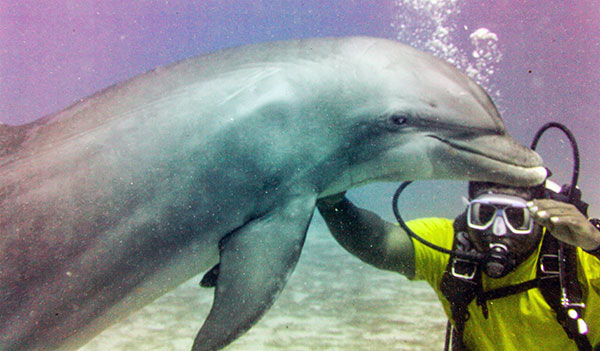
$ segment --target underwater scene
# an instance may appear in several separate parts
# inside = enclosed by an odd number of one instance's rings
[[[599,153],[600,147],[600,0],[525,2],[521,1],[411,0],[377,1],[357,0],[255,1],[177,0],[122,1],[64,0],[16,1],[0,0],[0,147],[0,177],[12,160],[4,161],[16,141],[1,134],[11,126],[24,125],[66,109],[87,98],[100,91],[154,69],[219,50],[254,44],[298,39],[363,36],[391,39],[431,54],[452,65],[478,83],[493,100],[511,136],[528,147],[538,129],[548,122],[561,122],[573,132],[579,148],[581,166],[578,183],[590,217],[600,217]],[[336,242],[317,210],[311,220],[298,263],[278,298],[257,323],[223,349],[228,350],[443,350],[447,319],[434,291],[423,281],[411,281],[397,273],[377,269],[351,255]],[[104,329],[78,350],[87,351],[190,350],[212,306],[214,289],[199,286],[208,265],[214,265],[216,246],[208,260],[196,264],[205,266],[194,277],[165,290],[159,296],[139,294],[149,303]],[[465,208],[468,182],[460,180],[425,180],[413,183],[400,198],[399,209],[405,219],[428,217],[456,218]],[[557,130],[546,133],[536,149],[557,184],[569,184],[572,176],[574,159],[568,138]],[[392,197],[399,183],[350,181],[354,186],[346,195],[357,205],[393,222]],[[236,184],[220,183],[217,171],[210,173],[224,205],[214,224],[227,228],[226,219],[244,210],[244,204],[237,203]],[[2,242],[9,234],[0,232],[0,290],[0,299],[13,294],[1,280],[13,273],[6,261],[28,264],[38,257],[12,258],[10,247]],[[95,265],[106,267],[111,263],[105,260],[65,271],[81,280]],[[122,203],[154,205],[155,193],[138,195]],[[294,134],[318,148],[316,128]],[[18,334],[16,321],[3,317],[0,309],[0,327]],[[147,251],[159,269],[164,269],[161,247]],[[174,272],[174,281],[191,275],[196,263],[184,262],[186,273]],[[0,202],[19,187],[0,183]],[[0,214],[0,224],[9,222],[10,210]],[[243,87],[263,72],[238,81]],[[214,59],[216,67],[236,58]],[[49,207],[42,212],[56,217],[57,210]],[[1,305],[19,309],[21,304],[8,302]],[[221,88],[218,82],[208,87],[218,93]],[[157,151],[149,146],[143,160]],[[109,280],[96,283],[116,289]],[[429,75],[425,67],[413,75]],[[53,187],[60,194],[62,185],[58,181]],[[260,126],[250,126],[249,138]],[[282,224],[281,232],[296,230]],[[106,143],[122,141],[106,136]],[[214,157],[228,157],[220,149]],[[74,330],[78,329],[77,321],[69,320]],[[162,131],[158,136],[163,139],[171,133]],[[133,175],[140,164],[131,164]],[[151,144],[139,141],[142,149]],[[32,220],[31,226],[45,226]],[[252,141],[239,141],[245,147]],[[242,223],[230,225],[237,230]]]

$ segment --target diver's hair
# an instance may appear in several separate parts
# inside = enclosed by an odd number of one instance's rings
[[[497,183],[489,182],[474,181],[470,181],[468,185],[468,189],[469,199],[472,199],[481,193],[488,189],[502,190],[503,189],[509,189],[525,195],[526,200],[536,199],[543,198],[545,189],[544,185],[540,185],[532,187],[523,187],[511,186]]]

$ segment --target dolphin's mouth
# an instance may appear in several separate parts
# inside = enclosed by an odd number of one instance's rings
[[[462,154],[462,162],[456,159],[456,165],[452,166],[452,158],[443,162],[447,163],[448,167],[460,167],[459,165],[470,165],[468,171],[470,178],[489,181],[516,186],[529,186],[541,184],[547,176],[541,157],[532,150],[519,143],[508,135],[489,134],[476,137],[463,141],[451,141],[435,135],[427,135],[439,142],[457,153]],[[441,155],[448,155],[447,151],[441,151]],[[457,172],[463,172],[466,170],[457,170]]]
[[[490,148],[484,151],[470,146],[465,144],[461,144],[447,140],[435,135],[428,135],[428,137],[435,139],[449,146],[454,149],[476,155],[488,159],[502,163],[507,164],[514,166],[528,168],[538,167],[540,165],[517,163],[514,158],[502,157],[494,155],[494,149]],[[488,151],[492,153],[486,153],[485,151]]]

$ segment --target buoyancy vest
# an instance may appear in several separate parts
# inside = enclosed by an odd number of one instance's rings
[[[530,289],[538,288],[546,301],[555,313],[558,322],[567,334],[575,343],[580,351],[600,350],[600,344],[593,349],[587,335],[587,325],[583,319],[584,312],[583,293],[577,277],[577,256],[575,247],[561,243],[551,235],[547,234],[543,239],[537,263],[536,278],[514,285],[502,287],[487,291],[483,291],[481,276],[482,272],[477,262],[451,256],[441,281],[440,290],[449,303],[453,323],[449,320],[447,330],[445,350],[460,351],[467,350],[463,340],[465,324],[469,317],[468,305],[475,299],[485,318],[488,318],[487,301],[501,298],[526,291]],[[459,216],[453,224],[455,236],[452,249],[458,250],[465,249],[466,233],[466,221],[464,216]]]

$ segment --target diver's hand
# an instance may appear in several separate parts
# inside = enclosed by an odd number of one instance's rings
[[[568,244],[576,246],[589,251],[596,249],[600,246],[600,233],[575,206],[571,204],[548,199],[541,199],[528,202],[528,206],[533,216],[535,222],[547,228],[554,237]]]

